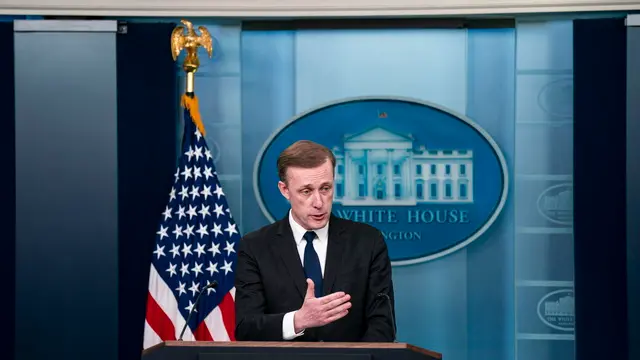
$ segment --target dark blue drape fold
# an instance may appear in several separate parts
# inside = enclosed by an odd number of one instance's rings
[[[170,34],[176,24],[164,23],[129,23],[126,34],[118,35],[117,45],[118,89],[118,165],[119,277],[119,359],[139,359],[142,349],[149,270],[156,230],[170,191],[176,164],[176,141],[177,117],[179,101],[177,91],[176,66],[170,54]]]
[[[625,194],[626,118],[626,30],[623,18],[574,20],[574,240],[575,272],[576,359],[627,359],[626,243]]]
[[[15,115],[14,72],[14,53],[13,22],[0,22],[0,70],[0,119],[2,131],[0,131],[0,152],[4,159],[0,176],[0,205],[5,209],[0,217],[0,227],[3,233],[1,242],[2,250],[5,255],[0,263],[0,274],[4,274],[3,295],[3,310],[0,316],[0,322],[7,331],[5,336],[0,338],[0,358],[13,360],[14,356],[15,300],[15,202]]]

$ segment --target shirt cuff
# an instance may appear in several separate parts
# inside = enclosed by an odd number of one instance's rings
[[[284,340],[291,340],[295,338],[304,334],[304,330],[299,333],[295,334],[294,317],[296,311],[292,311],[284,315],[283,322],[282,334]]]

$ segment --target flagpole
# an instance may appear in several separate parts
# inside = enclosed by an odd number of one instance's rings
[[[186,56],[183,62],[182,67],[186,74],[186,82],[185,93],[181,97],[181,105],[188,110],[195,124],[202,135],[205,135],[205,131],[199,111],[198,100],[195,94],[195,74],[200,66],[198,54],[198,48],[203,47],[207,52],[210,59],[212,57],[213,47],[213,39],[207,28],[203,26],[198,27],[200,35],[197,34],[191,22],[184,19],[180,22],[184,25],[179,25],[172,31],[171,38],[171,54],[175,62],[183,48],[186,52]]]

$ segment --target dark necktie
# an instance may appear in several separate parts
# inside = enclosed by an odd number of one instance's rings
[[[323,286],[322,272],[320,263],[319,258],[315,250],[313,245],[313,241],[316,235],[314,231],[309,231],[305,233],[304,238],[307,241],[304,254],[304,267],[305,273],[307,278],[309,278],[313,281],[315,290],[315,297],[321,297],[323,292],[322,290]]]

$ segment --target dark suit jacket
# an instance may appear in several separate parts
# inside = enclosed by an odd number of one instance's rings
[[[347,316],[323,327],[308,329],[294,341],[394,342],[395,325],[391,314],[394,302],[391,267],[386,244],[380,231],[369,225],[339,218],[332,215],[329,224],[327,255],[323,283],[324,295],[342,290],[351,295],[352,306]],[[282,324],[285,313],[298,309],[302,306],[306,290],[306,279],[287,216],[281,220],[244,236],[239,245],[235,279],[236,341],[282,341]],[[382,293],[389,296],[390,301],[385,297],[377,295]]]

